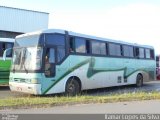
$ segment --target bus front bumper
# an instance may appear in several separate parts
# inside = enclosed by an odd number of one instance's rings
[[[9,86],[11,91],[19,92],[31,94],[40,95],[41,93],[41,84],[33,84],[21,83],[9,82]]]

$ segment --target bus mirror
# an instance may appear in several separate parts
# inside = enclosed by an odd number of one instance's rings
[[[3,54],[3,60],[6,61],[7,53],[7,52],[11,52],[9,51],[13,49],[11,48],[9,48],[5,50]]]

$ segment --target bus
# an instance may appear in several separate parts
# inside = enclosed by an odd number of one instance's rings
[[[65,93],[68,95],[74,95],[78,94],[83,90],[102,88],[114,86],[119,86],[133,84],[137,85],[138,87],[142,86],[144,82],[155,80],[156,72],[156,65],[154,52],[154,48],[151,46],[134,44],[125,42],[102,38],[92,36],[59,29],[48,29],[41,31],[23,34],[16,37],[15,42],[13,49],[13,55],[10,76],[9,84],[11,91],[21,92],[30,94],[41,95],[60,93]]]
[[[157,80],[160,80],[160,55],[156,55],[156,74]]]
[[[6,85],[7,84],[8,86],[9,82],[9,76],[11,63],[12,51],[8,52],[6,56],[7,57],[5,63],[2,58],[3,57],[3,53],[6,49],[13,48],[14,40],[15,39],[7,38],[0,38],[0,85],[4,85],[4,84]]]

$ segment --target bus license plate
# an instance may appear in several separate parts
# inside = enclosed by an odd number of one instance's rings
[[[17,87],[17,91],[22,91],[22,88],[21,87]]]

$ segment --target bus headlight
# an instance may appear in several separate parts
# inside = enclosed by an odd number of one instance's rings
[[[31,83],[34,84],[38,84],[39,83],[39,79],[31,79]]]
[[[14,80],[11,76],[9,79],[10,82],[14,81]]]

